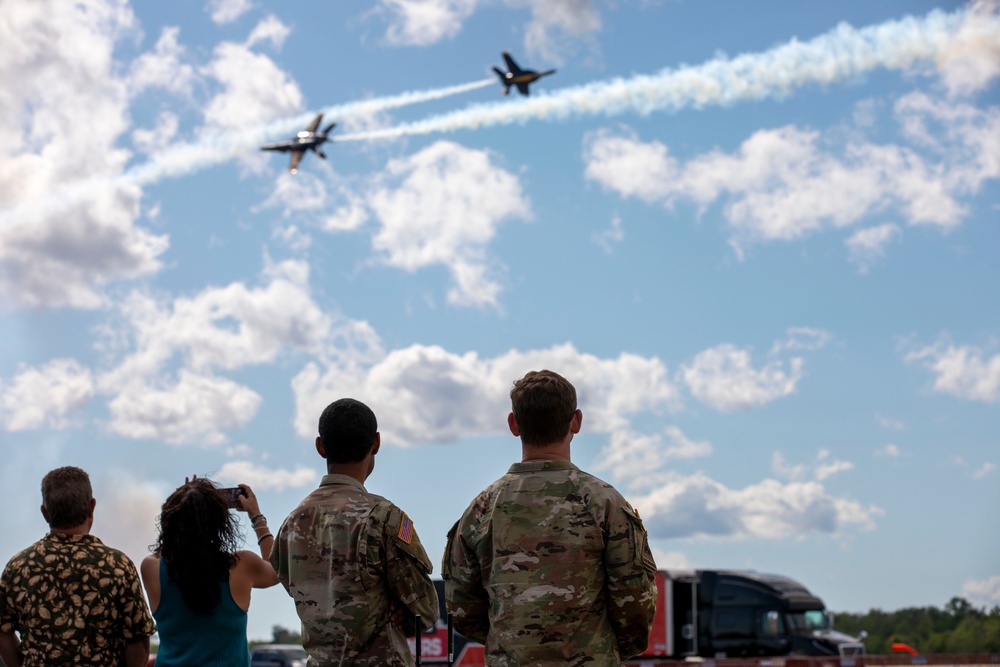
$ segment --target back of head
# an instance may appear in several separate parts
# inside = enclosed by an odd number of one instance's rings
[[[319,420],[318,430],[324,446],[328,463],[354,463],[362,460],[371,450],[377,431],[377,420],[372,410],[362,402],[349,398],[342,398],[330,404],[323,412]]]
[[[238,520],[229,508],[226,500],[215,485],[207,479],[198,478],[180,487],[164,501],[158,523],[160,532],[152,551],[165,561],[168,573],[177,585],[186,604],[195,612],[210,613],[222,597],[220,583],[226,579],[230,568],[235,561],[239,538]]]
[[[571,383],[557,373],[546,370],[528,372],[522,379],[515,381],[510,393],[513,414],[517,424],[523,444],[533,446],[545,445],[561,441],[570,430],[570,423],[577,408],[576,390]]]
[[[89,517],[93,498],[92,489],[88,474],[78,467],[68,466],[50,471],[43,479],[41,485],[43,505],[50,527],[54,529],[68,529],[75,528],[85,523]]]

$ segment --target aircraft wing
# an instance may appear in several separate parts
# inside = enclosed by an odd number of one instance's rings
[[[304,155],[305,150],[299,149],[292,152],[291,160],[289,170],[292,174],[297,172],[297,168]]]
[[[516,85],[518,89],[521,94],[526,96],[530,95],[529,89],[529,85],[526,83],[517,83]]]
[[[514,60],[509,53],[505,51],[502,55],[511,74],[516,75],[520,74],[523,71],[521,69]]]
[[[279,151],[284,152],[293,150],[297,144],[296,140],[291,140],[273,144],[269,144],[261,147],[261,150]]]
[[[306,131],[311,132],[316,132],[320,124],[323,117],[323,113],[319,113],[306,129]]]

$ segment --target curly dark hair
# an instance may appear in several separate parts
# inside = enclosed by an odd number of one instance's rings
[[[237,560],[236,552],[241,538],[238,520],[215,484],[208,479],[198,478],[176,489],[163,504],[158,522],[159,532],[156,543],[151,547],[155,555],[164,560],[168,574],[180,589],[182,598],[189,608],[197,613],[210,614],[221,600],[221,583],[227,580],[229,571]]]

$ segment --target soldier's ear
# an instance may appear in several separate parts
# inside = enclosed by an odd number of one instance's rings
[[[578,408],[571,419],[570,430],[574,435],[580,432],[582,424],[582,411]]]
[[[323,458],[326,459],[327,457],[324,445],[321,437],[317,437],[315,443],[317,453]]]
[[[371,453],[373,456],[377,454],[380,448],[380,433],[376,432],[371,450]]]
[[[511,433],[516,437],[520,437],[519,427],[514,416],[514,412],[510,412],[507,419],[509,428]]]

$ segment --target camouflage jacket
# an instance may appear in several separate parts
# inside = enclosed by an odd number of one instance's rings
[[[644,529],[636,512],[613,487],[566,461],[537,461],[514,464],[506,474],[478,495],[450,531],[442,565],[447,609],[454,614],[454,626],[463,634],[486,645],[486,663],[492,667],[540,665],[617,666],[624,660],[645,650],[655,610],[655,566]]]
[[[425,629],[434,625],[440,615],[436,593],[429,576],[432,566],[408,516],[383,497],[368,493],[362,484],[349,476],[326,474],[319,488],[306,497],[284,522],[279,531],[270,558],[279,579],[294,600],[302,625],[302,642],[310,657],[309,665],[414,665],[404,632],[389,622],[392,609],[400,608],[411,635],[413,614],[419,614]]]
[[[155,633],[155,626],[146,604],[138,574],[132,561],[121,552],[105,545],[95,536],[51,533],[11,559],[0,578],[0,632],[19,632],[24,667],[59,665],[103,665],[116,667],[121,663],[125,645],[145,638]]]

